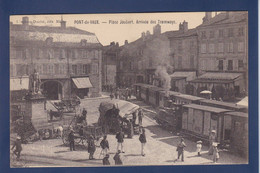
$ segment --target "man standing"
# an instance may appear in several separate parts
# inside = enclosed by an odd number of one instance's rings
[[[94,138],[91,134],[90,137],[90,138],[88,142],[88,145],[89,159],[92,160],[94,159],[93,155],[94,157],[94,151],[95,153],[96,147],[94,142]]]
[[[100,145],[102,149],[102,153],[103,151],[105,155],[108,154],[109,146],[108,139],[107,141],[107,137],[106,134],[103,138],[103,139],[100,144]]]
[[[213,130],[210,132],[209,139],[209,148],[210,146],[208,153],[210,155],[214,154],[213,153],[213,146],[212,146],[215,141],[216,143],[216,132],[217,131]]]
[[[86,119],[87,117],[87,111],[84,107],[82,113],[82,115],[83,122],[88,122],[87,121]],[[86,123],[86,124],[87,124],[88,123]]]
[[[141,142],[141,155],[144,156],[145,156],[145,153],[144,148],[147,141],[146,140],[145,129],[142,129],[142,132],[139,137],[139,141]]]
[[[17,157],[18,160],[20,158],[20,154],[22,150],[21,139],[22,138],[18,136],[16,139],[16,141],[14,143],[12,149],[11,147],[12,151],[15,147],[15,150],[13,152]]]
[[[115,160],[115,165],[122,165],[123,164],[121,159],[120,156],[121,151],[119,149],[118,151],[115,155],[113,159]]]
[[[74,140],[75,136],[74,135],[74,130],[71,130],[68,136],[68,138],[70,146],[70,151],[75,151],[75,147]]]
[[[104,158],[103,159],[103,165],[110,165],[109,158],[109,154],[106,154]]]
[[[142,125],[143,113],[142,109],[139,109],[138,116],[139,125],[141,126]]]
[[[123,134],[121,127],[120,130],[116,135],[116,138],[118,143],[117,147],[117,151],[119,151],[119,147],[121,146],[121,150],[123,154],[124,152],[123,146],[124,138],[124,132]]]
[[[181,161],[184,162],[184,149],[186,146],[186,144],[184,142],[184,138],[181,138],[181,140],[178,145],[177,148],[176,152],[177,151],[178,152],[178,156],[177,161],[180,157],[181,155]]]

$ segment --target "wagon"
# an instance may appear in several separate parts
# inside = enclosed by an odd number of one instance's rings
[[[94,136],[95,144],[98,145],[99,143],[99,139],[103,136],[102,129],[101,127],[96,124],[90,125],[86,125],[83,123],[77,123],[77,116],[75,116],[71,123],[68,125],[64,126],[62,138],[63,143],[66,145],[70,144],[69,143],[68,137],[71,130],[74,130],[75,134],[75,143],[78,144],[82,145],[87,146],[88,143],[87,142],[92,134],[93,138]]]

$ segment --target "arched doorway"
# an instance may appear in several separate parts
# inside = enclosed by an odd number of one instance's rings
[[[62,98],[62,86],[60,82],[56,81],[46,81],[41,84],[41,88],[43,92],[47,99],[56,100],[58,100]]]

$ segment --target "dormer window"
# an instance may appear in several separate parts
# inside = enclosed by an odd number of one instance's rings
[[[52,37],[48,37],[46,40],[46,44],[49,45],[51,45],[53,42],[53,38]]]

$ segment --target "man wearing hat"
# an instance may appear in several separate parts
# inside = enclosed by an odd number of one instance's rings
[[[75,136],[74,135],[74,131],[72,128],[68,136],[68,140],[70,145],[70,151],[75,151],[75,147],[74,140]]]
[[[116,138],[118,143],[117,148],[117,150],[118,152],[121,145],[121,150],[124,154],[124,149],[123,145],[124,139],[124,134],[121,128],[120,127],[120,131],[116,134]]]
[[[213,147],[212,146],[213,142],[216,142],[216,130],[211,130],[211,132],[209,138],[209,148],[210,146],[208,153],[210,155],[214,154],[213,153]]]
[[[120,156],[121,151],[119,149],[118,151],[113,158],[115,161],[115,165],[122,165],[123,164],[121,159]]]
[[[104,158],[103,159],[103,165],[110,165],[109,158],[109,154],[106,154]]]
[[[20,154],[22,150],[21,139],[21,138],[19,135],[16,139],[16,141],[14,143],[12,148],[11,149],[12,151],[15,147],[14,153],[17,157],[18,160],[20,158]]]
[[[212,146],[213,150],[213,162],[216,163],[217,163],[217,162],[219,158],[219,152],[217,147],[218,143],[214,142],[213,142]]]
[[[106,134],[103,138],[103,139],[100,143],[100,145],[102,149],[101,153],[108,154],[109,147],[109,143],[107,139],[107,138]]]
[[[88,142],[88,145],[89,159],[92,160],[95,158],[93,156],[96,149],[96,147],[94,142],[94,138],[91,134]]]
[[[176,151],[178,152],[178,156],[177,161],[180,157],[181,155],[181,161],[184,162],[184,149],[186,146],[186,144],[184,142],[184,138],[181,138],[181,140],[178,145]]]
[[[141,142],[141,155],[144,156],[145,156],[144,148],[147,141],[146,140],[145,130],[143,127],[142,132],[139,137],[139,141]]]

